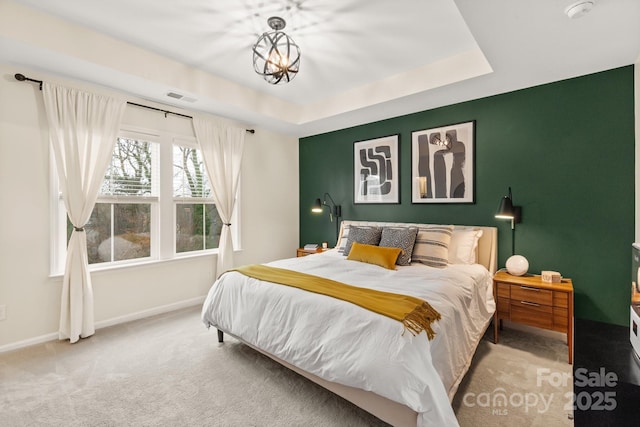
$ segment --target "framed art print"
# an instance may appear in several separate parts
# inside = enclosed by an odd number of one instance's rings
[[[475,203],[475,121],[467,122],[412,132],[412,203]]]
[[[354,143],[354,203],[399,203],[398,138],[398,134]]]

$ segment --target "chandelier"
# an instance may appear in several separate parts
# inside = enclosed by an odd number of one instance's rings
[[[300,49],[293,39],[281,30],[286,26],[285,20],[279,17],[270,17],[267,21],[268,24],[274,31],[263,33],[254,45],[252,49],[254,70],[264,78],[268,83],[273,84],[286,83],[292,80],[297,74],[299,70],[300,58]]]

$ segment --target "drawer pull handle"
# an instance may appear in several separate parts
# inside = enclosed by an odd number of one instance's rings
[[[525,301],[521,301],[521,304],[526,305],[538,307],[540,307],[540,304],[533,303]]]
[[[532,287],[525,286],[521,286],[522,289],[530,290],[535,291],[540,291],[540,289]]]

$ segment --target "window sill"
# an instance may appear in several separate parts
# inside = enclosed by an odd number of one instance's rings
[[[213,257],[217,256],[218,250],[214,250],[209,252],[201,252],[194,254],[178,254],[172,258],[160,259],[152,259],[136,262],[117,264],[113,265],[90,267],[90,274],[100,274],[127,269],[152,266],[152,265],[170,263],[207,257]],[[49,278],[54,279],[63,278],[65,272],[50,273]],[[240,252],[240,250],[234,250],[234,254]]]

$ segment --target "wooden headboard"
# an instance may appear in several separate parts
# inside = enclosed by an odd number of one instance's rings
[[[476,229],[484,231],[478,242],[478,263],[485,266],[493,276],[497,270],[497,227],[481,226],[470,226],[454,225],[454,228],[469,229]],[[430,224],[409,223],[387,222],[369,221],[343,220],[341,224],[336,246],[340,246],[343,233],[344,225],[365,226],[376,226],[380,227],[387,226],[424,226]]]

